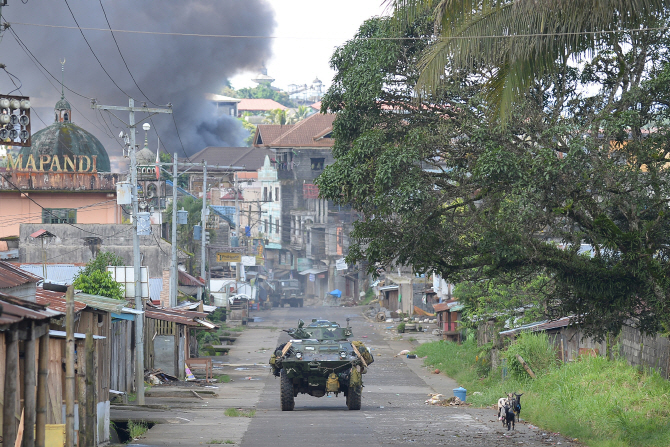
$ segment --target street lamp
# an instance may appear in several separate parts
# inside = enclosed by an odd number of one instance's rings
[[[145,142],[144,146],[145,148],[148,147],[148,131],[149,131],[151,127],[149,123],[144,123],[142,127],[145,132]]]

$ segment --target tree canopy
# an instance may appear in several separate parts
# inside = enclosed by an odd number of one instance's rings
[[[85,293],[107,297],[120,300],[124,299],[124,286],[113,279],[111,273],[106,270],[107,266],[121,266],[125,264],[123,258],[112,252],[107,252],[103,251],[98,253],[96,257],[88,263],[79,273],[75,278],[73,283],[73,287]]]
[[[371,273],[389,265],[412,265],[417,272],[435,271],[450,282],[496,280],[531,283],[539,276],[549,278],[540,295],[532,294],[537,306],[548,317],[573,316],[589,334],[598,337],[617,331],[627,319],[648,334],[670,327],[669,292],[670,221],[668,163],[670,148],[667,137],[670,99],[667,31],[620,33],[619,40],[578,66],[567,61],[534,81],[527,94],[512,104],[504,122],[498,119],[486,90],[495,65],[462,66],[447,58],[443,82],[416,102],[416,90],[422,72],[420,62],[435,30],[430,16],[419,17],[403,28],[400,40],[392,18],[375,18],[364,23],[355,38],[335,51],[330,63],[337,73],[321,107],[338,114],[334,124],[334,164],[327,167],[317,181],[322,197],[356,208],[363,218],[354,224],[348,262],[366,261]]]
[[[560,72],[562,65],[570,59],[587,60],[601,50],[623,50],[618,44],[624,32],[639,32],[645,28],[657,28],[665,26],[670,6],[669,0],[608,0],[598,1],[566,0],[560,1],[540,0],[392,0],[400,25],[428,14],[433,21],[436,33],[429,47],[422,53],[420,63],[421,75],[418,81],[418,89],[434,93],[444,76],[446,66],[451,64],[461,69],[470,69],[484,65],[491,69],[483,86],[495,110],[504,118],[513,103],[529,91],[535,81],[548,74]]]

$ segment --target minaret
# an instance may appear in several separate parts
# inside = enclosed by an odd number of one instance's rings
[[[69,103],[64,96],[64,70],[65,58],[61,62],[62,69],[61,90],[61,96],[60,100],[56,103],[55,108],[55,123],[64,123],[71,122],[72,117],[71,111],[71,107]]]

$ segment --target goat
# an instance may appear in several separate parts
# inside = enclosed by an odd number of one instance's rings
[[[505,419],[503,423],[503,426],[507,425],[507,430],[510,431],[510,425],[512,429],[515,430],[515,414],[510,405],[506,404],[503,408],[505,415]]]
[[[505,414],[503,410],[505,406],[510,404],[512,394],[508,394],[508,397],[504,398],[500,398],[498,401],[498,408],[497,415],[499,420],[502,421],[503,427],[505,426]]]
[[[512,409],[515,414],[516,414],[517,418],[517,422],[521,421],[520,420],[520,415],[521,407],[520,400],[521,396],[525,393],[518,394],[514,392],[514,397],[512,401]]]

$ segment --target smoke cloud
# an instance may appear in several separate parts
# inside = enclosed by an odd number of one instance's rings
[[[151,121],[161,139],[161,145],[169,152],[184,156],[179,138],[189,156],[208,146],[241,146],[246,134],[237,120],[228,116],[217,116],[215,109],[205,98],[205,93],[218,93],[227,79],[243,71],[257,71],[271,55],[271,40],[260,38],[225,38],[125,33],[116,32],[115,37],[133,76],[148,99],[136,87],[127,70],[109,30],[99,0],[67,0],[81,28],[100,28],[104,31],[84,30],[85,36],[104,67],[125,94],[110,80],[94,57],[76,26],[65,0],[28,0],[27,5],[15,0],[2,9],[3,16],[30,51],[56,78],[61,79],[60,60],[65,59],[65,85],[84,96],[97,99],[99,104],[127,106],[129,94],[138,106],[145,102],[150,107],[172,103],[179,136],[169,115],[154,115]],[[274,12],[266,0],[101,0],[112,29],[176,33],[186,33],[246,36],[271,36],[275,27]],[[47,126],[54,122],[53,107],[60,96],[60,85],[49,76],[45,77],[7,29],[0,43],[0,60],[22,83],[21,94],[31,97],[34,109]],[[88,99],[77,96],[66,89],[65,96],[73,107],[72,121],[98,137],[112,157],[121,153],[118,135],[121,130],[127,131],[123,123],[106,113],[92,110]],[[15,88],[7,75],[0,77],[0,92],[7,93]],[[71,26],[75,29],[28,26],[20,23]],[[33,132],[43,128],[44,124],[34,115],[32,122]],[[155,151],[156,134],[153,128],[150,132],[150,147]],[[125,123],[128,119],[128,112],[115,112]],[[138,126],[137,140],[140,145],[145,135]],[[136,114],[138,120],[147,115]]]

